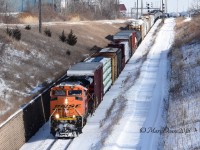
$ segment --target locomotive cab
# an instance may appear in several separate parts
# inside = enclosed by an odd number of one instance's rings
[[[81,85],[71,84],[60,84],[60,85],[53,87],[50,94],[51,98],[50,105],[50,109],[51,117],[50,115],[51,132],[54,136],[59,137],[74,137],[77,133],[77,135],[82,132],[82,129],[86,121],[85,121],[88,114],[87,89]]]

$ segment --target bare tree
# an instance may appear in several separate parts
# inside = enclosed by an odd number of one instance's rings
[[[62,11],[65,12],[70,13],[74,13],[82,15],[84,14],[89,15],[93,14],[94,15],[94,19],[103,18],[112,19],[117,17],[118,15],[119,17],[119,0],[72,0],[69,2],[67,2],[67,6],[66,11]],[[87,17],[86,15],[85,17]]]
[[[7,6],[5,0],[0,0],[0,11],[1,13],[5,13],[6,12],[6,8]]]
[[[193,0],[193,2],[191,6],[190,11],[195,14],[200,14],[200,0]]]
[[[0,0],[0,14],[1,12],[0,17],[0,22],[3,22],[7,23],[8,21],[8,13],[7,15],[8,11],[7,8],[8,10],[7,6],[8,7],[6,0]]]
[[[105,0],[96,0],[96,4],[98,7],[100,14],[102,15],[103,8],[104,8],[107,1]]]

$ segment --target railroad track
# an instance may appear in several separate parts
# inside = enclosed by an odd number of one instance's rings
[[[47,150],[59,150],[57,149],[62,150],[67,150],[67,149],[71,143],[72,143],[73,139],[56,139],[48,146]]]

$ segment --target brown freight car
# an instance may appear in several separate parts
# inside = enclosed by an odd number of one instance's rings
[[[116,48],[108,47],[103,49],[98,53],[97,53],[92,56],[101,56],[109,58],[111,58],[111,62],[112,66],[111,65],[112,71],[112,82],[113,84],[115,80],[116,80],[120,73],[122,69],[122,52],[120,48]]]

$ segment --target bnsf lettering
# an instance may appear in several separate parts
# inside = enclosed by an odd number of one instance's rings
[[[56,105],[54,109],[52,110],[59,109],[65,109],[69,110],[70,109],[78,108],[82,105],[78,104],[76,105],[72,104],[70,105]]]

